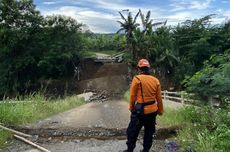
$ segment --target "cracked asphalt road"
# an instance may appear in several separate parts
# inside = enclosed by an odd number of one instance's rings
[[[72,128],[71,129],[77,132],[79,128],[86,128],[89,130],[96,128],[117,129],[124,130],[127,128],[129,121],[130,113],[128,110],[128,102],[120,100],[114,100],[98,103],[89,103],[81,106],[39,121],[33,124],[26,125],[26,128],[41,130],[48,130],[52,129],[56,130]],[[115,136],[109,138],[97,139],[91,137],[81,138],[82,137],[71,138],[71,140],[66,140],[62,138],[55,140],[51,137],[47,137],[48,139],[40,141],[37,141],[38,144],[48,149],[53,152],[118,152],[126,148],[125,140],[124,138],[120,139]],[[24,143],[19,141],[13,140],[6,149],[2,150],[2,152],[34,152],[39,151]],[[155,152],[165,151],[165,145],[164,140],[154,140],[152,151]],[[134,152],[139,152],[142,147],[142,136],[137,142],[137,146]],[[173,103],[168,102],[164,105],[172,108],[172,107],[176,108],[181,107],[181,105]]]

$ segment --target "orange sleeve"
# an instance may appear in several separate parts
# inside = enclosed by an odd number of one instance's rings
[[[137,96],[138,82],[136,79],[137,78],[133,78],[130,88],[130,94],[129,109],[130,111],[134,110],[135,100],[136,102]]]
[[[161,93],[161,87],[160,82],[157,87],[157,94],[156,99],[157,97],[157,102],[158,110],[156,110],[160,113],[163,113],[164,111],[163,107],[163,103]]]

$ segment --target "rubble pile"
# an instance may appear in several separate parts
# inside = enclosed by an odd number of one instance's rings
[[[101,91],[94,92],[92,96],[90,97],[88,102],[103,102],[108,101],[109,97],[109,95],[107,91],[105,90]]]
[[[83,98],[86,102],[104,102],[109,100],[109,93],[105,90],[99,90],[101,91],[93,90],[85,90],[84,93],[78,95],[79,98]]]

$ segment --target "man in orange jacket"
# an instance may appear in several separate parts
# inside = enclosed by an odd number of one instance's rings
[[[138,135],[142,127],[144,126],[144,130],[143,149],[141,152],[149,152],[150,149],[152,145],[153,135],[155,132],[155,128],[156,118],[157,114],[162,115],[163,113],[163,106],[161,94],[161,86],[159,80],[153,76],[151,76],[149,71],[150,67],[149,61],[145,59],[141,59],[138,63],[138,68],[140,72],[140,74],[134,77],[131,84],[130,91],[130,98],[129,109],[131,112],[131,119],[129,125],[127,129],[127,142],[126,142],[128,149],[123,152],[133,152],[134,148],[135,148]]]

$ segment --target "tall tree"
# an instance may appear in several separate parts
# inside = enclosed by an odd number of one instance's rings
[[[76,20],[69,17],[58,15],[54,16],[49,16],[44,19],[43,38],[44,38],[43,43],[43,52],[38,64],[40,71],[42,71],[42,76],[48,78],[57,78],[71,75],[73,71],[74,66],[73,68],[72,62],[77,62],[78,58],[79,58],[79,54],[83,47],[82,42],[81,25]]]
[[[188,76],[194,73],[202,68],[203,62],[209,58],[217,49],[210,42],[214,33],[211,25],[210,22],[212,15],[208,15],[200,19],[190,20],[188,20],[177,26],[173,32],[173,36],[175,39],[175,47],[176,45],[179,53],[180,59],[183,64],[180,64],[177,68],[177,75],[179,80],[183,80],[187,74],[187,76]],[[185,73],[182,76],[181,73]]]
[[[120,15],[122,20],[124,21],[122,22],[123,21],[118,21],[118,23],[120,23],[121,28],[119,29],[117,33],[122,32],[120,31],[124,31],[127,39],[127,47],[130,52],[131,52],[133,59],[134,60],[138,59],[137,58],[137,55],[135,43],[134,36],[134,32],[137,28],[139,25],[139,23],[136,23],[137,17],[139,16],[139,12],[136,14],[134,18],[133,18],[132,14],[128,9],[128,14],[126,18],[124,16],[120,11],[119,13]]]
[[[149,18],[151,17],[151,11],[148,11],[146,14],[146,15],[140,10],[139,10],[141,21],[142,25],[141,23],[142,28],[140,29],[139,27],[136,31],[135,29],[135,39],[134,39],[137,44],[138,54],[139,57],[151,58],[150,57],[153,51],[156,51],[152,48],[154,48],[153,44],[155,44],[153,39],[150,38],[153,37],[155,33],[155,30],[153,30],[163,26],[166,26],[167,21],[163,22],[159,22],[153,23],[153,19]]]
[[[57,78],[70,76],[73,72],[74,67],[72,63],[79,58],[79,52],[82,48],[82,42],[81,35],[82,29],[80,25],[76,20],[62,16],[58,16],[48,17],[44,19],[36,9],[32,0],[1,0],[0,3],[0,58],[0,96],[4,94],[8,95],[12,94],[23,93],[29,90],[39,83],[39,79],[46,78]]]
[[[1,72],[0,79],[0,86],[1,90],[0,94],[4,92],[6,93],[11,91],[15,91],[23,87],[19,87],[24,85],[32,79],[30,75],[36,75],[37,71],[36,68],[31,68],[36,64],[35,60],[35,56],[31,56],[33,48],[31,45],[31,40],[35,33],[39,33],[40,25],[42,18],[39,14],[39,12],[35,10],[35,6],[32,0],[23,1],[9,0],[1,0],[0,3],[0,49],[1,47],[0,58],[1,62],[0,67]]]

